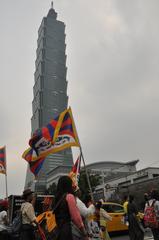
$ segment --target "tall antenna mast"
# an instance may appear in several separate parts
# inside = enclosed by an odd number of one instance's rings
[[[53,10],[53,0],[51,3],[51,7]]]

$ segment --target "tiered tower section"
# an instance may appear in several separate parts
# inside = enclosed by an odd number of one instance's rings
[[[52,6],[48,13],[47,17],[44,17],[38,31],[38,35],[36,57],[36,63],[35,61],[36,68],[34,76],[35,83],[34,81],[33,93],[34,97],[32,103],[33,115],[31,119],[32,133],[37,129],[42,127],[46,125],[49,121],[62,111],[67,108],[68,101],[67,90],[67,84],[66,75],[67,71],[66,64],[66,56],[65,51],[66,47],[65,40],[65,24],[62,22],[57,20],[57,14]],[[39,175],[35,185],[35,189],[39,192],[45,191],[47,178],[47,174],[56,167],[61,165],[66,166],[72,165],[72,154],[71,149],[67,149],[67,150],[51,155],[47,157],[43,167]],[[33,177],[28,168],[27,173],[25,188],[30,187],[33,183]]]

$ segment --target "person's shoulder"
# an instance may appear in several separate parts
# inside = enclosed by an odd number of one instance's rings
[[[72,193],[68,193],[67,192],[66,197],[71,197],[75,198],[75,197]]]
[[[83,201],[77,197],[76,196],[76,201],[77,205],[82,207],[86,207]]]
[[[76,197],[76,201],[84,204],[82,200],[80,198]]]
[[[3,218],[7,216],[7,212],[5,211],[1,211],[0,214],[0,218]]]
[[[4,210],[0,212],[0,215],[4,215],[2,216],[7,215],[7,212]]]
[[[27,209],[31,207],[33,207],[33,205],[29,202],[24,202],[23,204],[22,202],[21,209]]]
[[[128,201],[125,201],[123,204],[123,206],[127,206],[128,205]]]
[[[76,196],[76,201],[77,203],[81,203],[82,201],[77,197]]]
[[[73,194],[69,193],[67,193],[66,196],[66,200],[75,200],[75,196]]]
[[[107,212],[102,208],[100,208],[101,213],[102,212]]]
[[[159,200],[156,200],[155,203],[155,205],[159,205]]]
[[[25,206],[32,205],[30,202],[23,202],[21,206]]]

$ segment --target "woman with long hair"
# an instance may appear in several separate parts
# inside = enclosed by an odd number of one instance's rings
[[[139,220],[137,216],[138,212],[135,202],[134,204],[134,196],[130,195],[129,196],[129,200],[127,208],[128,217],[129,227],[129,234],[130,240],[142,240],[144,239],[144,235],[143,228],[141,226],[141,222],[140,224]]]
[[[66,239],[73,240],[88,240],[87,233],[84,226],[81,216],[76,204],[76,200],[73,191],[74,193],[72,186],[72,181],[68,176],[64,176],[59,179],[57,187],[57,191],[55,197],[55,206],[54,204],[56,221],[59,230],[58,233],[58,240],[62,240]],[[74,231],[73,230],[73,223],[75,227],[79,231],[79,235],[74,233],[76,232]]]

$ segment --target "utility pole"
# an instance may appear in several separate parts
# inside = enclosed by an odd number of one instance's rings
[[[104,200],[106,203],[106,194],[105,183],[104,179],[105,175],[104,176],[104,171],[102,171],[102,180],[103,188]]]

